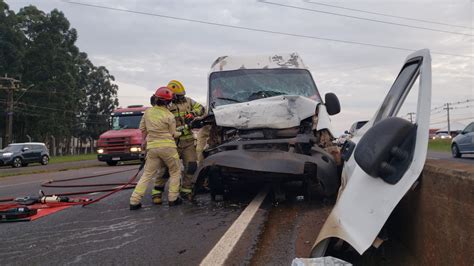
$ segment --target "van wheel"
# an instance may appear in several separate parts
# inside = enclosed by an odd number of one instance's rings
[[[118,161],[107,161],[107,163],[106,161],[107,165],[112,166],[116,166],[118,163]]]
[[[460,158],[461,156],[461,152],[460,154],[459,149],[456,143],[454,143],[451,148],[452,154],[453,157],[456,158]]]
[[[49,162],[49,157],[47,155],[43,155],[41,159],[41,164],[43,165],[47,165]]]
[[[13,159],[12,166],[13,168],[17,168],[21,167],[23,163],[21,158],[19,157],[17,157]]]

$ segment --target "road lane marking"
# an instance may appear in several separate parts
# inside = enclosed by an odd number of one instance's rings
[[[201,261],[200,265],[206,266],[223,265],[244,233],[269,192],[269,187],[267,186],[262,190],[257,195],[244,210],[222,237],[205,258]]]

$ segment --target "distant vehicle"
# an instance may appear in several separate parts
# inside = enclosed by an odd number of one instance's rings
[[[0,151],[0,166],[10,165],[15,168],[26,166],[30,163],[40,163],[43,165],[47,165],[49,162],[49,151],[44,143],[37,143],[31,142],[29,143],[16,143],[8,145],[8,146]]]
[[[452,141],[451,149],[453,157],[458,158],[462,156],[462,154],[473,154],[474,152],[474,122],[471,122],[462,132],[461,130],[460,134],[455,137]]]
[[[435,134],[432,138],[433,140],[438,139],[450,139],[452,138],[451,135],[447,134],[449,133],[441,132],[439,132]]]
[[[98,154],[98,160],[106,162],[109,166],[113,166],[117,165],[119,161],[127,161],[140,159],[141,149],[142,135],[139,129],[139,124],[144,112],[149,107],[145,107],[142,105],[132,105],[125,108],[117,108],[111,115],[112,124],[110,129],[99,136],[97,152]]]
[[[345,131],[343,135],[342,135],[337,139],[337,143],[340,147],[341,146],[345,143],[345,141],[353,137],[357,130],[358,130],[364,126],[368,121],[366,120],[362,120],[364,121],[359,121],[355,122],[351,125],[350,129]]]
[[[357,130],[358,130],[364,126],[368,121],[369,120],[365,120],[361,121],[358,121],[353,123],[349,130],[346,134],[349,134],[353,136]]]

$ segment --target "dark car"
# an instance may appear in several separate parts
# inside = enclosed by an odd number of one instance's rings
[[[5,149],[0,150],[0,166],[9,165],[15,168],[19,167],[26,166],[30,163],[40,163],[43,165],[47,165],[49,162],[49,153],[47,148],[44,143],[17,143],[8,145]]]
[[[454,157],[458,158],[462,156],[462,154],[474,154],[474,122],[472,122],[458,135],[452,140],[452,144],[451,149],[453,157]]]

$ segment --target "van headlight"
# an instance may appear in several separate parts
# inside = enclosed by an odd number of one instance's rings
[[[97,149],[97,153],[99,154],[103,154],[104,153],[104,149]]]
[[[130,150],[130,152],[141,152],[141,148],[139,147],[131,147]]]
[[[7,153],[3,153],[3,157],[10,157],[14,154],[10,152],[9,152]]]

